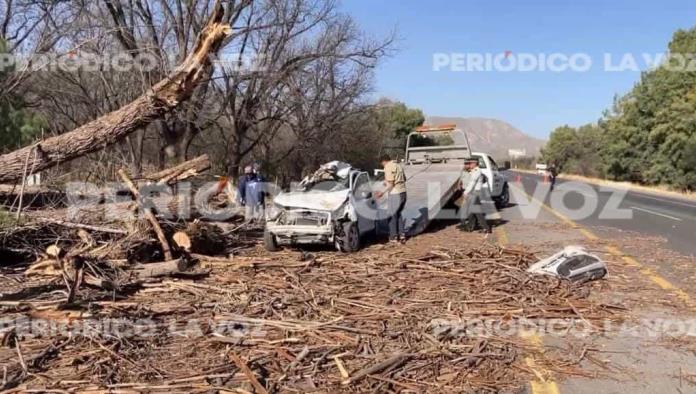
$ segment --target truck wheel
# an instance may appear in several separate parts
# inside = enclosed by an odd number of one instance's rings
[[[509,204],[510,197],[508,184],[506,183],[503,188],[503,190],[500,196],[495,200],[497,209],[501,209],[507,207]]]
[[[270,252],[275,252],[279,250],[279,249],[276,238],[270,231],[266,230],[264,232],[264,239],[263,237],[264,245],[265,249]]]
[[[345,253],[352,253],[357,252],[360,248],[360,240],[359,229],[357,223],[353,222],[346,222],[342,224],[342,234],[337,238],[336,242],[336,246],[339,251]]]
[[[463,223],[460,227],[463,231],[468,232],[475,232],[479,224],[477,219],[475,215],[471,214],[467,219],[465,223]]]

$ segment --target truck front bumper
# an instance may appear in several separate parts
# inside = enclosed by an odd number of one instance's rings
[[[300,225],[280,225],[273,223],[267,223],[267,229],[271,234],[275,236],[277,243],[282,245],[303,244],[316,244],[333,243],[334,239],[334,230],[332,225],[322,226]]]

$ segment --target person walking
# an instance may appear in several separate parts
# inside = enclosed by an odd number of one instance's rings
[[[407,200],[406,179],[404,169],[400,164],[393,160],[387,153],[380,157],[380,162],[384,170],[386,187],[387,186],[386,190],[376,193],[376,198],[381,199],[383,195],[387,195],[387,204],[388,220],[390,232],[390,242],[406,242],[406,237],[402,215]]]
[[[463,192],[465,200],[465,204],[462,208],[460,216],[461,223],[459,228],[470,231],[476,229],[476,223],[469,222],[474,219],[483,229],[484,233],[492,233],[491,228],[487,221],[485,212],[483,206],[482,196],[488,186],[488,181],[486,176],[480,169],[478,163],[478,158],[470,158],[465,161],[465,171],[469,174],[463,178],[467,179]]]
[[[556,182],[556,178],[558,174],[558,168],[556,162],[552,162],[549,167],[548,170],[549,175],[550,179],[550,190],[553,191]]]

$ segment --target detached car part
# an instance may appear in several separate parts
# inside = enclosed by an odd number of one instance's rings
[[[582,246],[568,246],[561,251],[545,259],[541,260],[529,267],[527,271],[531,273],[549,275],[574,282],[586,282],[603,278],[608,272],[606,264],[598,256],[588,253]]]

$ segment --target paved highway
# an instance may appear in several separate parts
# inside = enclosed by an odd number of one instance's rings
[[[509,171],[507,177],[513,188],[523,189],[526,193],[535,197],[563,213],[570,213],[584,206],[591,214],[570,218],[584,226],[598,226],[638,232],[646,235],[663,237],[668,241],[667,246],[673,250],[687,256],[696,256],[696,200],[682,199],[655,194],[625,190],[575,181],[566,181],[558,179],[554,191],[549,192],[549,184],[543,182],[543,178],[533,174]],[[564,202],[559,210],[559,201]],[[568,211],[561,211],[563,205]]]

